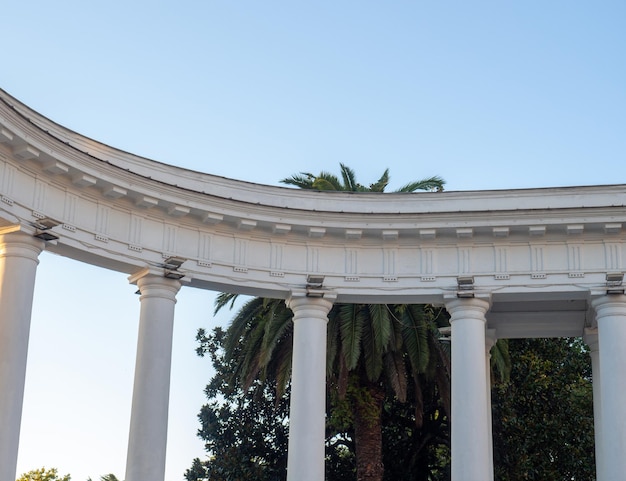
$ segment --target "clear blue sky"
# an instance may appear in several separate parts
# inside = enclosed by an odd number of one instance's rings
[[[340,1],[295,2],[263,1],[36,1],[7,3],[2,9],[0,87],[54,121],[112,146],[175,165],[257,183],[276,184],[279,179],[301,171],[336,171],[341,161],[355,169],[361,183],[373,182],[389,166],[393,187],[435,173],[447,179],[447,191],[626,183],[626,4],[622,0],[595,2],[572,0],[509,2]],[[55,467],[81,481],[113,471],[121,479],[124,470],[139,303],[124,277],[44,253],[39,269],[32,326],[19,472],[45,465]],[[194,456],[203,456],[202,444],[195,436],[203,387],[211,376],[209,362],[195,357],[195,329],[226,323],[228,318],[212,318],[213,293],[182,289],[177,306],[167,481],[179,481]]]

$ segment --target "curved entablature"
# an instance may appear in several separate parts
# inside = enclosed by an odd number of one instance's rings
[[[532,299],[543,313],[554,309],[553,303],[569,302],[576,324],[569,334],[583,330],[590,290],[605,287],[607,273],[623,272],[626,186],[622,185],[513,190],[400,194],[330,193],[261,185],[204,174],[160,163],[106,146],[56,124],[0,90],[0,225],[38,235],[43,229],[51,235],[47,249],[78,260],[132,274],[146,268],[186,277],[182,279],[195,287],[285,298],[295,289],[304,289],[311,274],[324,278],[323,287],[335,291],[338,301],[399,302],[440,302],[446,294],[457,295],[460,279],[471,278],[472,292],[488,293],[493,298],[492,325],[504,322],[520,309],[519,299]]]

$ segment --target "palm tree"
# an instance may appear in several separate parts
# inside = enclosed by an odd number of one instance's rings
[[[386,169],[378,181],[366,187],[356,181],[356,177],[354,171],[341,162],[340,169],[343,183],[334,175],[323,171],[318,175],[314,175],[310,173],[302,172],[285,179],[281,180],[282,183],[296,186],[303,189],[309,189],[325,191],[373,192],[383,192],[390,180],[389,173],[389,169]],[[414,192],[418,190],[429,191],[435,190],[442,192],[445,182],[440,176],[434,176],[417,181],[410,182],[394,192]]]
[[[106,475],[100,477],[100,480],[102,481],[119,481],[117,477],[113,474],[111,473]]]
[[[357,477],[359,481],[381,481],[383,476],[381,423],[383,402],[388,388],[403,403],[407,396],[408,375],[412,377],[415,388],[416,407],[415,420],[418,425],[422,423],[421,379],[437,382],[444,404],[449,406],[449,379],[448,356],[438,340],[438,327],[447,321],[445,313],[430,306],[411,305],[357,304],[336,304],[329,313],[327,363],[327,377],[329,386],[336,389],[339,398],[348,401],[352,410],[356,451]],[[257,378],[271,377],[276,380],[279,392],[286,387],[290,375],[293,328],[291,312],[281,300],[254,298],[246,303],[238,312],[228,330],[226,341],[226,355],[237,356],[236,368],[234,374],[246,389]],[[359,192],[383,192],[389,181],[389,170],[385,170],[379,180],[367,187],[358,183],[353,170],[341,163],[341,181],[337,176],[324,172],[317,175],[302,173],[282,180],[283,183],[307,189]],[[413,192],[417,190],[442,190],[445,182],[437,176],[406,184],[395,192]],[[216,303],[216,312],[228,304],[232,305],[237,296],[225,293],[218,296]]]

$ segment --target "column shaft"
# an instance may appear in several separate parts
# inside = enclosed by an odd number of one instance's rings
[[[600,396],[601,448],[603,452],[599,461],[602,465],[600,471],[604,477],[604,481],[623,481],[626,470],[626,404],[626,348],[626,295],[612,295],[601,297],[593,301],[592,305],[595,309],[598,328],[600,386]]]
[[[589,346],[592,370],[593,407],[594,417],[595,460],[596,462],[596,481],[605,481],[603,469],[605,464],[603,457],[604,455],[602,429],[601,385],[601,379],[599,355],[599,349],[597,329],[585,329],[584,339],[588,346]]]
[[[24,393],[28,346],[36,270],[38,263],[38,256],[45,245],[42,241],[22,233],[0,234],[0,481],[15,481],[16,475],[17,459]]]
[[[446,303],[446,307],[451,316],[452,335],[451,340],[452,353],[451,366],[452,383],[451,390],[452,401],[451,426],[451,445],[452,481],[485,481],[493,478],[493,462],[490,458],[491,451],[489,434],[486,361],[485,314],[489,307],[489,302],[481,299],[462,299],[454,298]]]
[[[172,344],[175,297],[180,287],[180,281],[149,274],[138,279],[137,284],[141,294],[141,305],[136,363],[125,481],[164,481],[165,470]]]
[[[325,440],[326,364],[327,315],[332,306],[332,302],[326,298],[317,298],[301,296],[292,296],[287,303],[293,312],[294,332],[292,370],[287,479],[289,481],[324,481]]]

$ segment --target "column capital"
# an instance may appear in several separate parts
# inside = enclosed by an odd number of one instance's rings
[[[336,300],[336,293],[330,291],[324,292],[323,297],[317,297],[307,296],[306,290],[292,290],[289,297],[285,301],[286,305],[294,312],[294,317],[300,317],[300,313],[303,311],[308,311],[307,317],[315,317],[313,318],[324,317],[327,321],[327,315]]]
[[[611,308],[615,309],[619,309],[619,313],[623,313],[623,309],[626,309],[626,294],[606,294],[592,297],[591,301],[591,305],[597,313],[599,309]]]
[[[458,318],[466,318],[471,317],[486,322],[485,315],[491,305],[491,300],[490,296],[485,296],[469,298],[460,298],[455,296],[444,299],[446,310],[450,313],[451,317],[450,321],[452,322]]]
[[[616,294],[606,295],[599,296],[591,299],[591,305],[596,313],[596,321],[599,317],[615,315],[626,316],[626,295],[622,294]]]
[[[147,297],[162,297],[166,299],[175,300],[176,295],[180,289],[182,284],[179,279],[173,279],[165,277],[161,272],[150,268],[146,268],[128,277],[130,283],[137,286],[141,295],[140,299]]]
[[[21,230],[4,228],[0,230],[0,256],[4,257],[8,255],[23,257],[33,260],[37,260],[39,255],[45,248],[45,242],[38,238],[34,237],[30,234]]]

